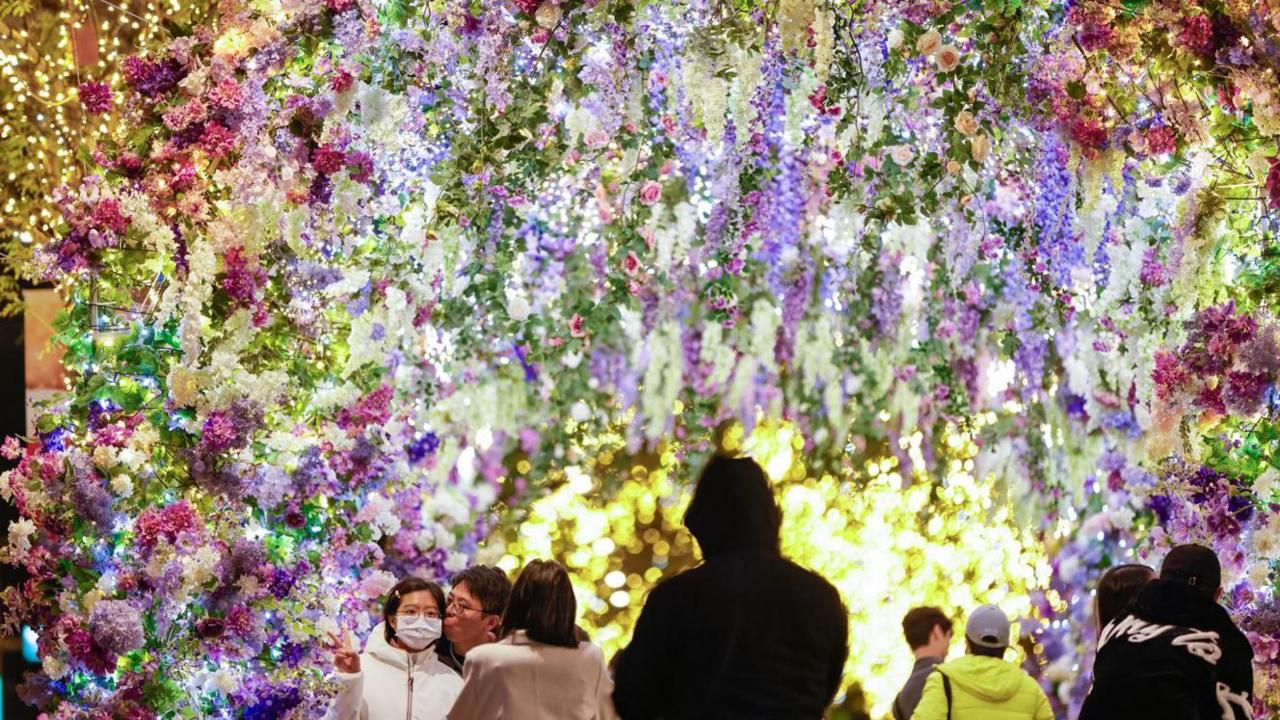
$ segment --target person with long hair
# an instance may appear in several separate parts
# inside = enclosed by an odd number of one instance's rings
[[[464,669],[464,686],[448,716],[452,720],[606,720],[615,717],[610,699],[612,686],[600,648],[581,640],[576,623],[576,602],[567,571],[555,561],[533,560],[522,570],[514,585],[499,629],[499,642],[481,645],[467,654]]]
[[[1103,628],[1093,669],[1093,685],[1082,706],[1079,720],[1201,720],[1205,719],[1246,720],[1252,716],[1254,685],[1254,652],[1249,641],[1220,602],[1224,590],[1221,563],[1212,548],[1187,543],[1172,548],[1161,564],[1159,576],[1143,585],[1131,603]]]
[[[336,676],[341,687],[328,716],[333,720],[444,720],[464,684],[458,674],[441,660],[442,648],[447,641],[441,638],[442,620],[445,610],[445,595],[439,584],[418,578],[405,578],[390,590],[383,605],[383,622],[374,627],[362,653],[356,648],[349,633],[340,638],[334,636]]]
[[[1150,582],[1156,578],[1155,570],[1143,564],[1124,564],[1108,568],[1099,580],[1094,606],[1097,631],[1100,636],[1106,626],[1119,617],[1122,611],[1134,601],[1140,591]]]

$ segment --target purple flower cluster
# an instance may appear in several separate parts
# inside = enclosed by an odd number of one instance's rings
[[[199,449],[206,456],[242,447],[246,444],[254,431],[262,424],[263,412],[250,402],[238,399],[225,409],[212,411],[203,424]]]
[[[123,62],[123,71],[127,82],[143,97],[152,99],[170,92],[187,74],[176,61],[169,59],[162,61],[150,61],[132,55]]]
[[[114,515],[112,507],[113,500],[102,479],[91,469],[75,472],[75,480],[69,496],[77,514],[104,529],[110,529],[113,523]]]
[[[112,654],[120,655],[141,647],[144,643],[145,637],[140,610],[131,603],[121,600],[100,600],[94,606],[89,618],[90,629],[94,640],[101,648]]]
[[[433,455],[439,447],[440,440],[436,433],[428,431],[420,435],[412,441],[406,450],[407,455],[411,463],[415,464],[420,462],[430,455]]]

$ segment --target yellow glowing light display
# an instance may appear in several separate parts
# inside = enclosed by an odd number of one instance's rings
[[[4,181],[0,185],[0,241],[19,240],[18,248],[51,237],[60,218],[51,198],[53,189],[62,183],[71,184],[84,173],[93,171],[81,154],[122,127],[123,113],[119,105],[103,115],[85,115],[78,101],[77,85],[89,80],[107,82],[117,91],[124,86],[119,67],[125,56],[159,44],[170,36],[165,20],[187,24],[212,3],[196,0],[74,0],[66,3],[0,4],[0,160]]]
[[[860,472],[841,477],[806,469],[802,439],[791,426],[766,424],[744,439],[740,428],[731,428],[723,438],[724,449],[756,457],[773,481],[784,515],[782,548],[785,556],[824,575],[839,589],[849,609],[851,648],[843,688],[862,688],[872,718],[888,718],[891,700],[909,673],[913,662],[902,635],[901,618],[912,606],[939,605],[962,627],[965,610],[983,602],[995,602],[1013,617],[1030,614],[1029,590],[1048,583],[1050,568],[1031,534],[1014,526],[1010,510],[991,481],[972,477],[973,459],[977,449],[968,437],[957,433],[947,443],[954,453],[942,483],[918,476],[904,488],[895,457],[857,458]],[[632,462],[623,469],[612,450],[592,463],[565,467],[555,490],[533,503],[523,520],[509,532],[500,565],[513,574],[529,559],[554,557],[569,567],[581,606],[582,624],[609,657],[625,646],[649,588],[698,561],[694,543],[680,522],[697,468],[680,468],[672,451],[666,450],[651,463]],[[620,471],[626,475],[616,492],[600,492],[602,479]],[[954,653],[964,652],[958,632]]]

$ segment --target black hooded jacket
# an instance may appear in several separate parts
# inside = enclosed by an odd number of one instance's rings
[[[686,516],[686,524],[698,540],[706,562],[661,584],[651,592],[635,628],[631,644],[618,656],[615,674],[614,704],[623,720],[658,718],[667,720],[731,718],[738,720],[773,718],[795,720],[821,718],[836,693],[847,654],[847,614],[835,588],[819,576],[782,558],[778,551],[779,513],[761,472],[760,486],[737,477],[713,479],[714,472],[709,464]],[[716,459],[711,463],[752,461]]]
[[[1094,669],[1094,685],[1082,708],[1079,720],[1244,720],[1250,717],[1253,689],[1252,647],[1242,632],[1237,628],[1224,608],[1196,589],[1176,581],[1155,580],[1141,591],[1134,603],[1104,630]]]

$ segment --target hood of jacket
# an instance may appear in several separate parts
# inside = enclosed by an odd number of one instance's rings
[[[1237,627],[1224,607],[1201,592],[1181,582],[1164,580],[1154,580],[1141,591],[1129,609],[1143,620],[1157,623],[1218,632],[1224,650],[1231,653],[1246,654],[1250,659],[1253,655],[1252,648],[1247,638]]]
[[[950,678],[952,684],[970,695],[985,701],[998,703],[1007,701],[1015,696],[1024,685],[1028,675],[1017,666],[1001,659],[974,655],[966,655],[956,660],[945,663],[937,668]]]

